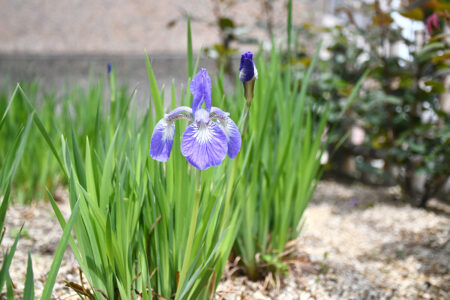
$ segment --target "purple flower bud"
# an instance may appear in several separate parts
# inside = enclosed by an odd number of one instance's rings
[[[111,63],[108,63],[107,66],[107,74],[110,75],[112,71],[112,67]]]
[[[258,73],[253,61],[253,56],[252,52],[248,51],[244,53],[243,53],[241,57],[240,66],[239,68],[240,72],[240,80],[243,82],[247,82],[255,78],[257,78],[258,74]]]

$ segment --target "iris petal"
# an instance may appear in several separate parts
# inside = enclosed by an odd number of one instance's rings
[[[201,69],[201,71],[195,75],[191,82],[190,87],[193,97],[192,108],[192,112],[194,116],[197,109],[201,108],[202,104],[205,103],[207,112],[210,112],[211,108],[211,82],[210,78],[205,69]]]
[[[170,121],[166,118],[162,118],[156,125],[152,135],[150,147],[150,151],[149,152],[152,158],[158,161],[165,162],[169,159],[173,144],[174,135],[175,131],[175,127],[174,122]]]
[[[212,107],[211,112],[211,113],[216,114],[220,116],[227,117],[230,115],[230,113],[226,112],[225,112],[219,108],[215,107]]]
[[[174,119],[180,118],[176,116],[180,114],[186,112],[190,114],[192,114],[192,109],[190,107],[184,106],[179,106],[167,114],[165,115],[170,119]]]
[[[203,170],[213,166],[219,166],[227,154],[227,138],[224,132],[219,125],[212,121],[207,124],[201,123],[193,123],[187,127],[182,139],[181,148],[182,153],[186,158],[190,164],[199,169]]]
[[[220,122],[222,128],[226,134],[228,142],[228,156],[231,158],[235,158],[239,152],[241,147],[241,135],[239,129],[232,119],[228,118],[229,119],[225,122]]]
[[[212,113],[215,114],[220,126],[225,133],[227,138],[228,146],[228,156],[231,158],[235,158],[239,152],[241,147],[241,135],[238,127],[231,118],[228,118],[229,114],[216,107],[212,107]]]

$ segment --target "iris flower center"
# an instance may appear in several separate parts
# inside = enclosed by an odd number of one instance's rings
[[[202,122],[200,122],[196,124],[196,125],[198,129],[195,135],[196,140],[200,143],[204,144],[211,141],[212,135],[211,131],[208,125]]]

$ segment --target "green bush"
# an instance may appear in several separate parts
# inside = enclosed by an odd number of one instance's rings
[[[335,137],[331,137],[330,152],[336,152],[331,163],[335,170],[345,170],[344,164],[350,156],[356,163],[356,169],[351,175],[371,183],[384,184],[399,184],[405,196],[414,204],[424,206],[427,200],[435,195],[450,176],[450,156],[448,149],[450,142],[450,113],[443,110],[443,94],[447,92],[443,81],[450,75],[448,65],[449,45],[439,31],[434,31],[433,35],[426,38],[423,45],[404,36],[401,28],[390,15],[397,11],[384,11],[375,4],[362,6],[360,11],[346,8],[345,12],[349,17],[349,22],[345,26],[323,29],[332,41],[328,49],[330,58],[320,65],[320,72],[310,88],[310,92],[318,99],[331,106],[329,125],[334,128]],[[364,83],[356,101],[346,108],[345,101],[356,81],[366,70],[370,72]],[[425,21],[433,11],[425,10],[425,14],[419,8],[413,12],[396,12],[410,18],[418,18]],[[369,23],[364,29],[354,22],[353,13],[363,12]],[[343,135],[351,136],[338,150],[335,146]],[[393,50],[403,45],[405,53],[401,55]],[[352,132],[360,136],[352,140]],[[440,8],[436,7],[434,12],[439,13]],[[444,19],[440,18],[440,24],[444,25]],[[344,107],[346,113],[340,114]],[[424,184],[418,184],[422,178]]]

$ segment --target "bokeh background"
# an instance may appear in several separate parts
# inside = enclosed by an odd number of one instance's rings
[[[215,45],[232,48],[234,57],[239,57],[239,53],[245,50],[256,50],[261,42],[270,45],[270,35],[285,42],[287,1],[260,1],[256,0],[242,1],[203,0],[197,1],[170,0],[166,1],[111,1],[105,0],[83,1],[59,1],[55,0],[29,1],[2,0],[0,14],[0,77],[2,83],[8,82],[13,85],[17,81],[38,79],[47,89],[53,86],[71,87],[74,83],[87,85],[90,75],[95,77],[104,76],[107,63],[112,63],[117,69],[118,79],[123,83],[133,86],[139,83],[138,98],[144,99],[149,96],[144,58],[144,52],[149,55],[160,83],[169,86],[173,78],[176,84],[185,83],[186,79],[181,69],[186,70],[186,29],[187,15],[192,19],[193,47],[195,53],[207,49],[201,64],[209,69],[214,68],[216,59],[226,50],[220,49],[216,52]],[[306,1],[302,0],[293,2],[294,24],[299,25],[306,23],[320,25],[333,25],[343,19],[336,10],[345,1],[331,0]],[[227,21],[232,21],[232,33],[228,27]],[[310,50],[315,49],[315,44],[310,43]],[[301,43],[308,44],[305,38]]]

